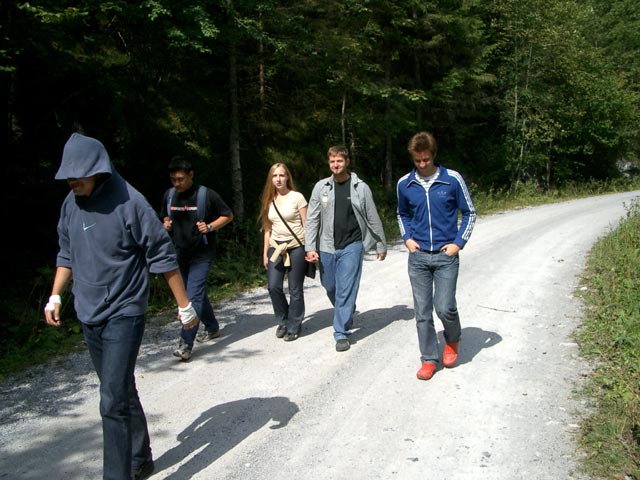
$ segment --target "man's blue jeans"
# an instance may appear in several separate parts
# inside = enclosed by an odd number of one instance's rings
[[[461,334],[460,320],[457,308],[456,295],[456,287],[459,268],[459,255],[449,256],[442,252],[432,254],[419,250],[409,255],[408,266],[408,271],[413,293],[419,347],[422,361],[439,362],[438,342],[433,317],[433,308],[444,326],[444,338],[447,343],[457,342]]]
[[[187,264],[179,262],[180,271],[185,285],[188,297],[192,304],[200,320],[204,325],[207,332],[216,332],[219,328],[219,324],[216,318],[211,304],[208,298],[206,289],[208,276],[211,266],[211,262],[198,263],[194,264]],[[192,347],[200,324],[194,328],[188,329],[181,328],[181,337],[187,345]]]
[[[356,304],[362,270],[362,266],[364,255],[364,248],[362,242],[355,242],[342,249],[336,250],[335,254],[320,251],[320,269],[321,283],[325,289],[328,297],[334,307],[333,327],[334,327],[334,340],[345,339],[349,335]]]
[[[103,429],[103,479],[108,480],[117,480],[130,479],[132,469],[138,468],[142,463],[151,458],[150,441],[145,414],[139,399],[134,376],[135,365],[145,327],[145,316],[129,317],[120,316],[112,318],[101,324],[93,326],[82,324],[84,336],[95,369],[100,381],[100,411]]]

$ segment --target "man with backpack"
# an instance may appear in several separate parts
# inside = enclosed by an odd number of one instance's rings
[[[187,362],[191,357],[194,341],[206,342],[220,336],[220,328],[206,291],[208,274],[215,256],[215,232],[233,220],[233,213],[217,192],[204,186],[194,183],[194,169],[191,163],[180,157],[175,157],[169,165],[168,170],[173,187],[165,192],[160,214],[165,228],[172,238],[177,253],[179,268],[189,296],[198,315],[204,326],[204,331],[197,334],[197,328],[187,330],[182,328],[179,344],[173,355]]]

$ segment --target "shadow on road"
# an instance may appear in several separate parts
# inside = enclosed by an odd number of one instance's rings
[[[242,314],[236,317],[234,321],[221,325],[221,336],[214,341],[203,343],[195,342],[191,361],[202,361],[213,363],[224,361],[229,361],[234,358],[244,358],[255,354],[256,352],[245,349],[231,353],[226,352],[224,356],[219,354],[232,344],[272,328],[275,336],[276,323],[273,314],[260,314],[256,315]],[[144,365],[147,369],[157,371],[164,371],[168,368],[179,365],[179,360],[172,356],[170,352],[174,347],[153,353],[147,353],[144,358],[138,360],[139,365]]]
[[[467,327],[462,328],[461,341],[458,358],[456,366],[471,362],[478,353],[484,349],[492,347],[501,342],[502,338],[499,334],[476,327]],[[440,345],[444,348],[445,340],[441,330],[438,334]]]
[[[395,305],[388,308],[382,308],[374,309],[362,312],[357,315],[354,320],[354,329],[353,333],[350,337],[350,343],[354,344],[372,334],[386,327],[395,321],[402,320],[408,321],[414,319],[414,312],[413,308],[409,308],[405,305]]]
[[[372,334],[386,327],[395,321],[400,320],[411,320],[414,316],[414,311],[405,305],[397,305],[389,308],[384,308],[374,309],[358,313],[354,319],[354,324],[352,328],[353,333],[350,337],[350,342],[354,344]],[[302,335],[311,335],[325,328],[332,327],[334,309],[330,308],[316,312],[308,316],[303,323]]]
[[[291,419],[299,410],[298,406],[285,397],[272,397],[268,398],[251,398],[225,403],[214,407],[204,412],[177,436],[178,444],[155,460],[156,472],[168,469],[192,456],[175,471],[165,478],[181,480],[191,478],[199,472],[206,468],[227,452],[239,444],[247,437],[261,428],[272,420],[276,423],[268,428],[276,430],[285,427]]]

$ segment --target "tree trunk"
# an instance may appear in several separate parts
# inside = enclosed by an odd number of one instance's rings
[[[392,150],[393,144],[391,135],[387,133],[386,138],[386,151],[385,158],[384,177],[383,181],[385,191],[389,193],[393,192],[395,187],[393,179],[393,159]]]
[[[341,125],[342,141],[343,145],[347,146],[346,139],[346,93],[344,93],[343,96],[342,100],[341,113]]]
[[[264,127],[266,115],[266,98],[265,75],[264,52],[264,43],[261,38],[259,41],[259,66],[258,64],[259,72],[259,92],[260,114],[261,127]],[[262,15],[260,12],[260,19]]]
[[[391,128],[386,128],[386,148],[382,179],[385,191],[389,193],[393,192],[393,166],[392,139]],[[390,86],[391,81],[391,62],[388,54],[386,55],[385,66],[385,85]],[[387,95],[385,102],[385,124],[389,125],[391,121],[391,101]]]
[[[240,159],[239,109],[238,102],[237,63],[237,53],[234,45],[231,44],[229,58],[229,73],[231,122],[230,139],[231,173],[231,178],[233,189],[233,206],[234,216],[241,222],[244,217],[244,207],[242,179],[242,171]]]

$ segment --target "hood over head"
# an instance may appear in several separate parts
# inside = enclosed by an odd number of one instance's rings
[[[71,178],[86,178],[100,173],[113,174],[113,169],[109,156],[103,144],[99,141],[93,138],[77,133],[73,133],[64,146],[61,164],[55,176],[55,180],[65,180]]]

